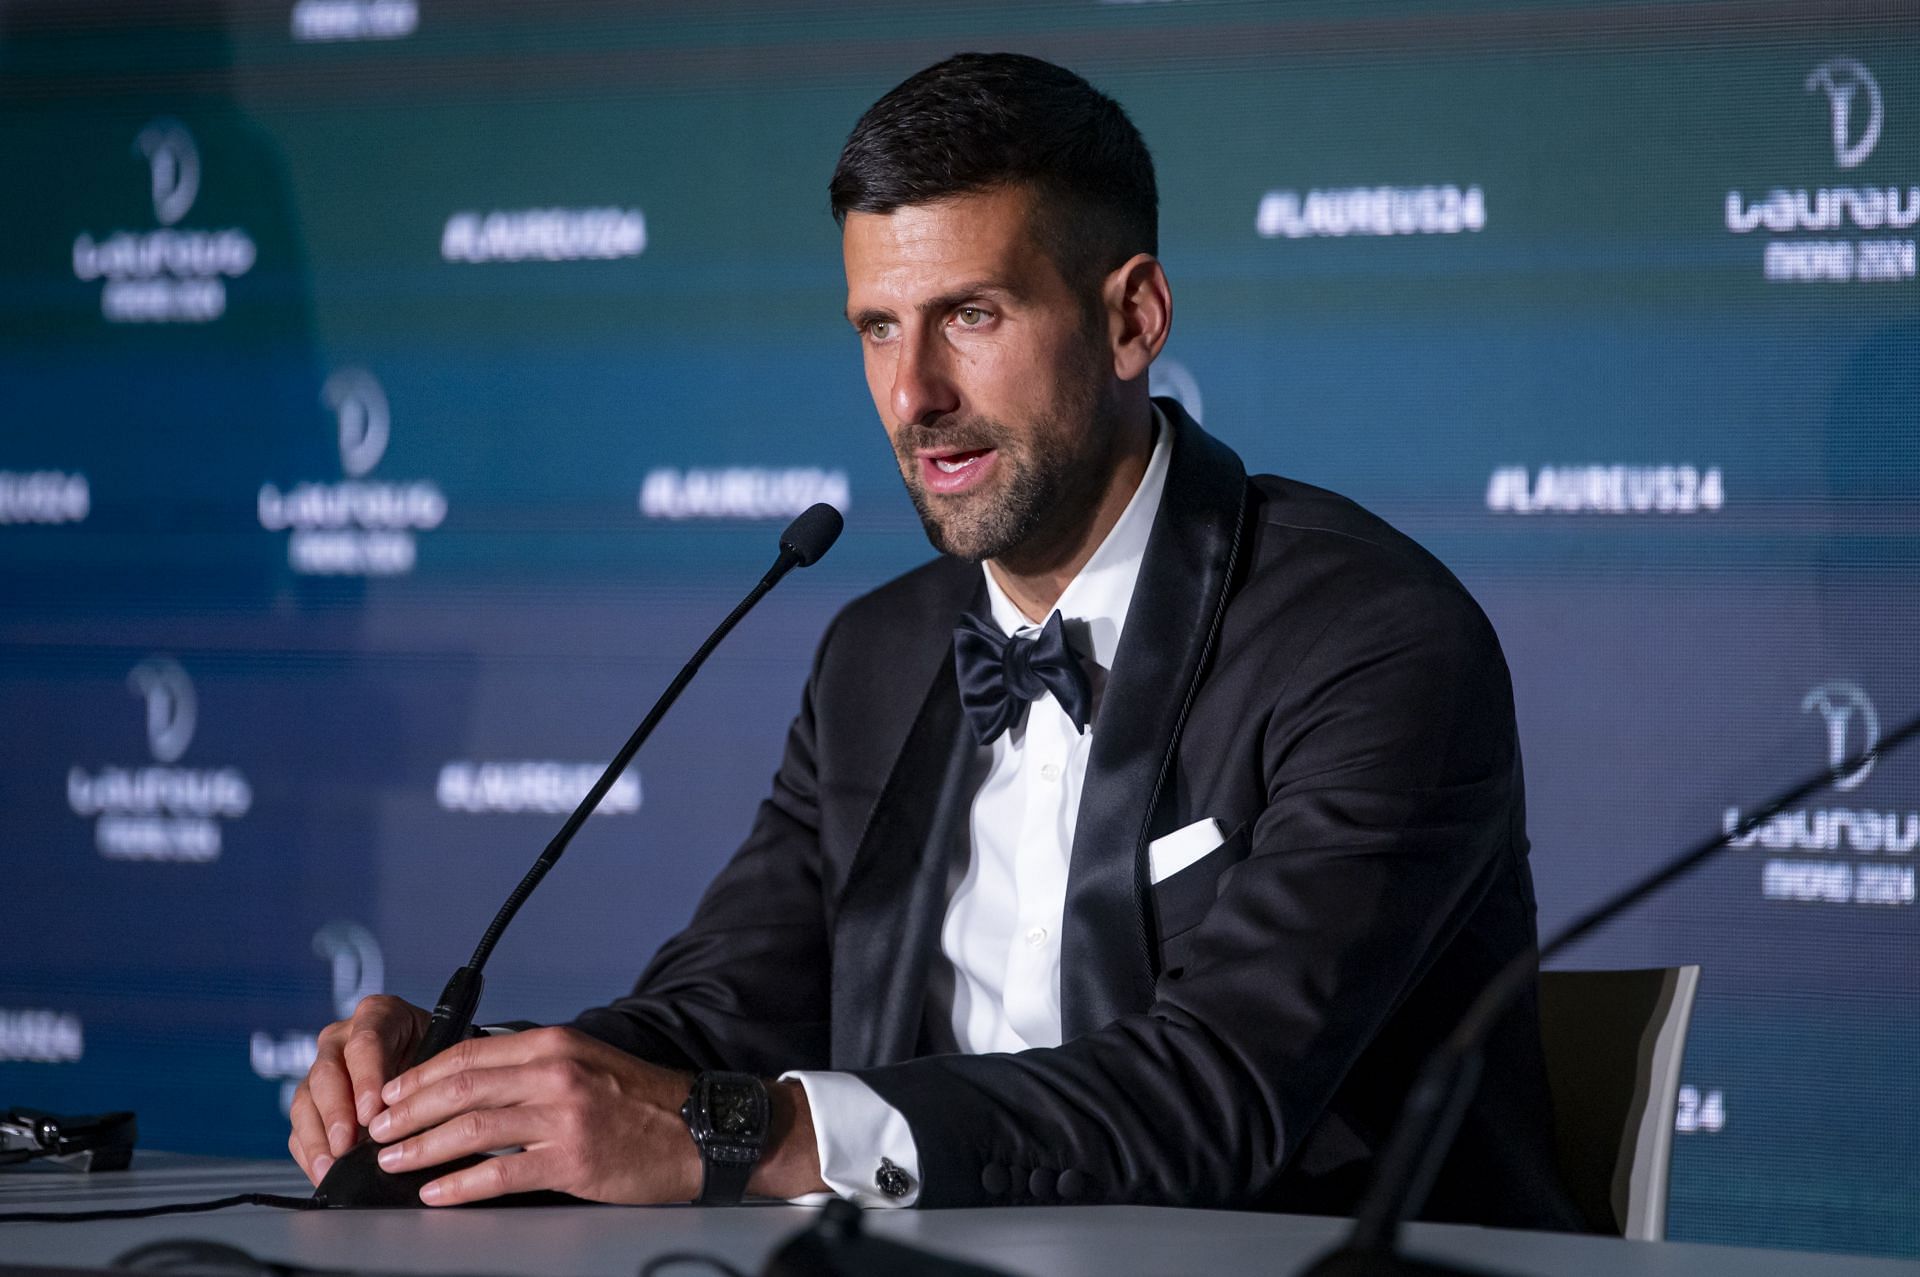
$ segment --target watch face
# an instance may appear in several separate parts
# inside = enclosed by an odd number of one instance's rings
[[[739,1138],[748,1138],[759,1134],[759,1118],[757,1096],[753,1088],[735,1084],[720,1084],[711,1087],[708,1100],[708,1112],[713,1131],[718,1135]]]

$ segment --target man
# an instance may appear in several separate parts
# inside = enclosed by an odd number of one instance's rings
[[[823,638],[783,762],[747,841],[626,998],[558,1027],[472,1040],[395,1079],[426,1019],[416,1008],[378,997],[329,1030],[293,1109],[292,1152],[315,1179],[368,1128],[390,1169],[414,1170],[485,1150],[517,1149],[439,1178],[422,1196],[443,1205],[538,1187],[628,1203],[835,1191],[871,1204],[978,1205],[1061,1200],[1342,1211],[1354,1204],[1417,1068],[1496,969],[1535,940],[1509,679],[1493,632],[1462,586],[1413,543],[1342,498],[1269,475],[1248,479],[1235,455],[1145,386],[1171,322],[1151,159],[1121,108],[1071,73],[1027,57],[963,55],[913,76],[869,110],[850,137],[830,185],[870,390],[939,559],[848,605]],[[1493,1223],[1562,1226],[1532,999],[1495,1033],[1487,1075],[1427,1213]]]

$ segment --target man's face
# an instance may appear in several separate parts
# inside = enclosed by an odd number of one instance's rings
[[[1068,284],[1031,229],[1030,192],[1014,187],[897,209],[890,214],[849,214],[843,236],[849,318],[861,335],[867,380],[911,497],[936,549],[971,560],[1034,558],[1073,538],[1091,515],[1107,482],[1114,436],[1108,406],[1113,373],[1103,321]]]

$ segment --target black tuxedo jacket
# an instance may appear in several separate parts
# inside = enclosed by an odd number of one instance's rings
[[[1534,910],[1509,675],[1481,609],[1440,563],[1378,519],[1334,494],[1272,476],[1247,477],[1237,456],[1163,399],[1174,433],[1168,479],[1095,729],[1071,859],[1061,943],[1062,1046],[1007,1055],[928,1054],[927,995],[956,856],[964,858],[977,748],[961,715],[950,638],[960,613],[987,608],[978,566],[938,559],[847,605],[825,634],[779,771],[746,842],[706,892],[688,928],[663,946],[629,997],[580,1017],[577,1026],[632,1053],[670,1065],[774,1073],[797,1068],[853,1070],[908,1119],[920,1159],[925,1207],[1068,1200],[1347,1212],[1351,1209],[1418,1067],[1497,969],[1534,943]],[[1550,1114],[1531,997],[1498,1028],[1484,1079],[1427,1212],[1432,1217],[1537,1227],[1575,1226],[1551,1169]],[[1231,832],[1220,849],[1151,887],[1145,850],[1151,839],[1210,816]]]

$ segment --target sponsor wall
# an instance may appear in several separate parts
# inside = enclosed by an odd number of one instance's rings
[[[1399,523],[1457,570],[1501,630],[1518,690],[1544,930],[1819,766],[1835,768],[1916,711],[1920,308],[1920,19],[1871,6],[1157,4],[508,6],[460,0],[65,5],[0,3],[0,156],[16,188],[0,230],[0,843],[10,923],[0,934],[0,1104],[138,1109],[147,1146],[274,1156],[317,1029],[378,989],[429,1001],[554,827],[695,644],[765,566],[784,520],[820,499],[849,517],[835,555],[781,588],[715,658],[494,957],[486,1013],[553,1021],[623,990],[732,848],[770,776],[816,637],[839,604],[927,554],[862,383],[824,190],[835,152],[860,110],[909,71],[959,48],[1011,47],[1070,63],[1124,101],[1156,153],[1178,324],[1154,380],[1259,468],[1338,488]],[[1920,753],[1860,766],[1581,948],[1569,965],[1705,965],[1676,1126],[1674,1237],[1917,1255]]]

